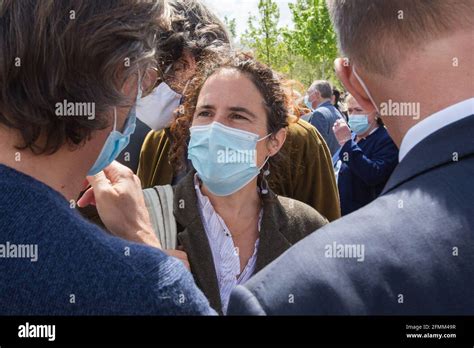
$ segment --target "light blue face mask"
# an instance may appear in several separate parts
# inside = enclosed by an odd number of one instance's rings
[[[259,135],[238,129],[226,126],[217,122],[210,123],[212,124],[201,126],[195,126],[190,128],[191,138],[188,147],[188,158],[192,163],[197,172],[199,177],[212,194],[219,196],[227,196],[236,192],[253,180],[259,173],[269,158],[268,156],[261,167],[257,167],[256,161],[257,157],[256,148],[258,142],[264,140],[272,134],[269,134],[263,138],[259,139]]]
[[[309,96],[306,94],[304,97],[304,102],[307,107],[308,108],[312,111],[314,111],[312,104],[309,100]]]
[[[130,139],[130,135],[134,133],[136,126],[136,104],[141,97],[142,93],[139,78],[138,89],[136,100],[127,117],[124,128],[123,133],[116,130],[117,122],[117,112],[114,106],[114,128],[107,138],[99,155],[95,163],[89,171],[87,175],[92,176],[97,174],[111,164],[119,155],[129,143]]]
[[[358,135],[364,134],[370,127],[370,125],[368,121],[368,117],[369,116],[360,114],[361,115],[349,115],[349,117],[348,124],[352,131],[356,133]]]

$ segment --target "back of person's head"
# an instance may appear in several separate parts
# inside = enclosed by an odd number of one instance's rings
[[[393,0],[389,1],[369,0],[348,1],[340,0],[326,0],[333,25],[337,34],[339,47],[344,58],[337,59],[335,63],[336,72],[340,80],[361,106],[369,112],[379,110],[393,140],[399,145],[409,129],[427,117],[450,106],[472,97],[472,82],[474,78],[472,66],[474,45],[472,34],[474,30],[474,7],[471,0]],[[403,113],[396,109],[391,109],[390,105],[410,105],[410,110]],[[433,98],[432,90],[443,91]]]
[[[6,0],[0,3],[0,125],[19,133],[17,148],[31,150],[37,154],[57,152],[65,144],[74,148],[86,142],[94,131],[107,128],[111,122],[109,110],[114,106],[131,105],[135,101],[123,94],[122,87],[125,81],[152,66],[156,66],[156,48],[155,37],[159,35],[161,28],[169,29],[162,21],[164,1],[122,0],[99,0],[24,1]],[[90,103],[95,109],[94,117],[58,117],[56,104],[65,102],[72,103]]]
[[[329,81],[323,80],[317,80],[313,82],[308,91],[311,93],[319,92],[320,97],[324,99],[331,98],[332,94],[332,87]]]
[[[338,36],[340,49],[344,56],[350,58],[351,62],[368,72],[390,77],[397,68],[399,64],[411,54],[433,40],[443,38],[459,30],[472,31],[474,27],[474,8],[472,0],[393,0],[389,1],[367,0],[348,1],[344,0],[327,0],[329,11]]]

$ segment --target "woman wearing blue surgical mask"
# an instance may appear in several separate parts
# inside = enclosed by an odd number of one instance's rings
[[[226,312],[230,294],[235,286],[245,282],[254,274],[275,259],[294,244],[328,222],[317,211],[301,202],[278,196],[268,189],[266,177],[278,174],[278,153],[285,140],[287,123],[287,101],[279,80],[272,70],[243,55],[238,55],[224,64],[204,68],[190,84],[186,95],[183,113],[172,126],[173,144],[171,151],[172,163],[177,170],[186,164],[182,162],[183,154],[187,151],[189,160],[195,169],[174,188],[174,213],[178,227],[178,249],[184,250],[192,272],[198,285],[210,301],[211,306],[221,313]]]
[[[334,156],[333,161],[337,170],[337,179],[340,197],[342,215],[346,215],[360,208],[374,200],[381,192],[393,171],[398,163],[398,149],[378,116],[376,111],[367,113],[358,103],[352,95],[348,95],[346,99],[348,114],[348,124],[343,120],[339,120],[333,125],[333,130],[341,148]]]

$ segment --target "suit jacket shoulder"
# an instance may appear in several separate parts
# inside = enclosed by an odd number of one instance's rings
[[[472,202],[474,198],[474,186],[465,184],[471,182],[474,169],[474,146],[471,131],[474,127],[474,116],[470,116],[442,129],[426,138],[412,149],[396,169],[386,186],[383,195],[365,207],[330,224],[304,239],[254,277],[245,285],[246,289],[239,288],[233,293],[228,310],[230,314],[359,314],[382,315],[386,314],[409,315],[455,315],[474,314],[474,234],[474,217],[472,213]],[[453,161],[453,151],[458,154],[457,161]],[[293,297],[293,302],[287,301],[290,293]]]

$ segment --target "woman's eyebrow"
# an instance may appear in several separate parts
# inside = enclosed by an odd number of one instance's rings
[[[212,105],[207,104],[205,105],[198,105],[196,109],[208,109],[215,110],[215,107]]]
[[[239,112],[243,112],[256,119],[257,117],[256,115],[246,108],[244,107],[230,107],[229,109],[230,111]]]

